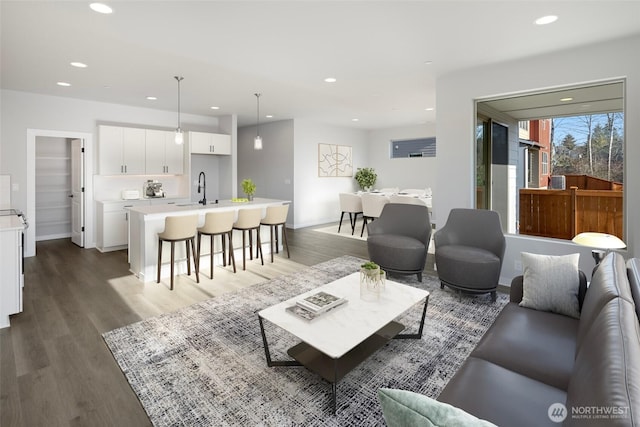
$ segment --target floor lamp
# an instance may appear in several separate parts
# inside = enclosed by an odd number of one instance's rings
[[[575,243],[583,246],[587,246],[597,248],[592,250],[592,255],[597,266],[608,253],[612,250],[626,248],[626,244],[616,236],[608,234],[596,232],[584,232],[575,236],[572,240]]]

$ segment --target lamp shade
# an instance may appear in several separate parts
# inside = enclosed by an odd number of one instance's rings
[[[626,248],[626,244],[616,236],[608,234],[596,232],[584,232],[575,236],[572,240],[575,244],[603,249],[621,249]]]
[[[175,136],[174,140],[176,144],[181,145],[184,143],[184,136],[183,132],[179,127],[175,132]]]
[[[254,150],[262,150],[263,146],[262,145],[262,139],[260,136],[256,136],[254,140]]]

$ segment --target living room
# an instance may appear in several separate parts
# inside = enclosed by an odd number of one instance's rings
[[[452,208],[473,206],[475,188],[473,171],[475,120],[474,103],[486,98],[623,78],[625,85],[625,116],[631,118],[640,116],[640,62],[636,54],[640,39],[636,30],[611,39],[604,29],[563,50],[551,50],[552,44],[534,54],[522,57],[512,51],[492,63],[482,63],[438,75],[434,78],[433,117],[427,117],[426,122],[370,129],[324,123],[320,120],[292,117],[260,124],[260,131],[264,140],[264,148],[260,153],[252,150],[256,130],[255,123],[253,88],[241,95],[249,99],[250,112],[243,115],[244,124],[238,127],[236,144],[237,164],[235,185],[225,189],[228,198],[240,194],[238,183],[248,175],[258,183],[258,195],[293,201],[288,227],[295,230],[336,221],[339,216],[338,193],[357,190],[354,180],[344,178],[321,178],[317,176],[317,144],[325,142],[353,146],[354,166],[375,167],[379,177],[379,186],[415,187],[416,183],[433,188],[435,224],[437,228],[442,226]],[[102,122],[170,128],[176,123],[175,109],[162,110],[102,101],[74,99],[63,95],[45,95],[2,85],[2,141],[0,147],[0,163],[2,174],[11,174],[19,188],[12,196],[16,207],[27,211],[28,187],[26,137],[27,129],[79,132],[92,137],[92,147],[87,151],[95,157],[98,142],[95,125]],[[572,242],[508,235],[500,283],[505,285],[522,272],[515,267],[522,251],[556,255],[580,252],[580,269],[588,273],[594,268],[590,249],[577,246]],[[393,162],[388,155],[390,139],[437,136],[437,157]],[[640,225],[633,215],[640,207],[640,193],[625,191],[625,229],[627,249],[622,252],[626,259],[637,255],[636,248],[640,247]],[[640,170],[631,166],[640,156],[640,147],[633,143],[633,135],[640,133],[640,122],[632,119],[626,121],[625,182],[631,183],[640,181]],[[195,130],[218,132],[232,114],[222,117],[182,113],[183,127]],[[171,105],[176,106],[172,74],[157,77],[171,87]],[[30,409],[45,412],[47,402],[34,402]],[[359,246],[352,255],[366,258],[366,252]],[[264,94],[263,102],[281,96],[277,93]],[[101,257],[89,255],[88,263],[101,263]],[[313,240],[307,239],[303,244],[313,246]],[[3,12],[3,22],[11,18]],[[37,381],[27,386],[37,388]],[[27,311],[20,316],[30,316]]]

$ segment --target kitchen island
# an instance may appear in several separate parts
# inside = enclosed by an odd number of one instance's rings
[[[192,215],[199,214],[199,226],[203,226],[206,212],[216,211],[227,211],[231,210],[236,212],[240,209],[262,208],[264,217],[267,206],[274,206],[291,203],[290,201],[261,198],[256,198],[246,202],[234,202],[230,200],[223,200],[218,203],[210,203],[204,206],[196,203],[191,203],[168,205],[135,206],[129,209],[128,254],[131,272],[144,282],[156,281],[158,249],[158,233],[164,230],[166,216]],[[176,246],[176,274],[186,273],[186,258],[185,245],[180,244]],[[161,278],[170,277],[170,258],[169,245],[164,245],[162,259]],[[241,260],[242,252],[242,244],[241,233],[234,233],[233,246],[237,258]],[[201,265],[208,265],[209,250],[208,237],[203,237]],[[263,253],[268,254],[271,246],[268,238],[269,233],[261,232],[261,236]],[[215,263],[222,263],[222,253],[215,253]],[[217,244],[217,249],[222,246]]]

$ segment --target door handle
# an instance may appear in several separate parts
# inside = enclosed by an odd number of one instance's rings
[[[72,193],[71,195],[67,196],[70,198],[73,198],[74,197]]]

